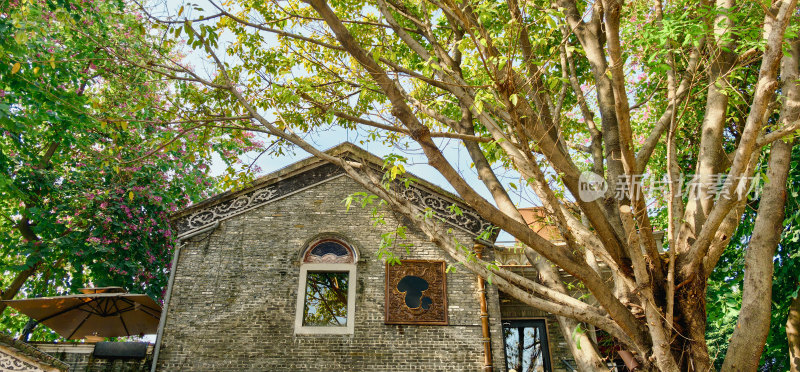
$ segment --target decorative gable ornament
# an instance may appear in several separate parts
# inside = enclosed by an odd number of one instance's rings
[[[69,370],[68,365],[49,354],[45,353],[34,347],[24,342],[12,338],[4,333],[0,333],[0,371],[51,372],[60,372]]]
[[[188,208],[184,211],[177,214],[174,221],[179,237],[211,226],[215,223],[243,213],[345,175],[344,170],[340,167],[315,158],[310,158],[257,180],[251,188],[236,192],[227,192],[211,198]],[[393,188],[399,195],[412,203],[421,211],[432,210],[435,215],[454,227],[476,236],[491,228],[491,224],[479,216],[477,212],[466,206],[463,202],[443,191],[433,191],[436,187],[420,181],[406,187],[397,182]],[[381,163],[379,158],[349,143],[346,143],[327,151],[356,161],[372,163],[375,167],[379,167]],[[451,210],[450,205],[456,205],[460,211]]]

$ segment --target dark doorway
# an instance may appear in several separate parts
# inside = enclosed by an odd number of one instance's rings
[[[503,321],[503,335],[505,348],[506,364],[507,371],[513,370],[517,372],[551,372],[550,356],[545,321],[541,319],[527,319],[525,320],[513,320]]]

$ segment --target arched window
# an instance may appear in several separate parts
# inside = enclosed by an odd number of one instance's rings
[[[303,263],[354,263],[354,255],[352,249],[345,243],[338,240],[330,239],[326,239],[317,242],[309,247],[306,251],[303,258]]]
[[[352,334],[354,329],[354,313],[356,278],[356,265],[357,259],[355,251],[349,244],[337,239],[322,239],[314,242],[307,247],[302,255],[298,292],[295,327],[295,334]]]

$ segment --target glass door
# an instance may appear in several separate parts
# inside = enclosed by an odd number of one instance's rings
[[[507,371],[524,372],[551,372],[550,359],[545,321],[541,319],[531,319],[529,320],[511,320],[503,322],[503,332],[505,348],[506,364]]]

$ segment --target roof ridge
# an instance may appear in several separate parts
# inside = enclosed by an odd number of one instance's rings
[[[347,174],[339,165],[314,156],[310,156],[256,179],[249,185],[238,190],[232,190],[216,195],[184,209],[172,215],[171,219],[178,230],[178,235],[184,235],[207,227],[214,223],[234,216],[265,204],[288,196],[332,179]],[[460,197],[434,184],[411,173],[405,173],[414,178],[413,188],[403,191],[402,196],[424,209],[429,208],[433,209],[451,224],[477,235],[484,229],[491,225],[474,210]],[[384,164],[383,159],[350,142],[345,142],[324,151],[330,155],[341,158],[351,158],[382,168]],[[444,205],[460,204],[461,213],[470,215],[467,217],[453,215]],[[305,177],[296,177],[304,173]]]

